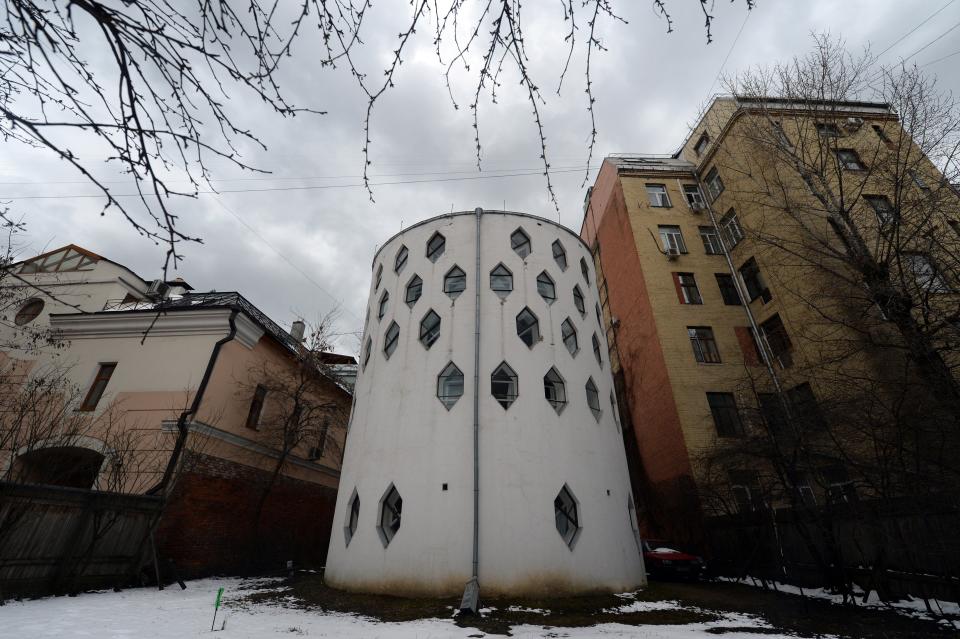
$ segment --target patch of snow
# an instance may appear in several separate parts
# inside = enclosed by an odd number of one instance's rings
[[[603,609],[602,612],[609,614],[619,614],[671,610],[679,610],[685,608],[678,601],[672,600],[664,600],[662,601],[635,601],[631,603],[612,608]]]
[[[548,610],[537,608],[530,608],[519,606],[510,606],[505,610],[508,612],[514,612],[536,614],[544,615],[545,616],[550,614],[550,610]]]

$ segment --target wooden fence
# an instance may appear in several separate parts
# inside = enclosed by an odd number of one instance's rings
[[[829,586],[837,574],[844,574],[865,590],[877,590],[889,597],[916,596],[960,600],[960,510],[936,504],[919,507],[916,502],[879,504],[865,502],[798,509],[789,508],[707,518],[706,527],[710,562],[715,573],[736,578],[751,576],[807,587]]]
[[[111,493],[79,489],[0,482],[0,598],[77,592],[86,589],[126,585],[136,576],[145,551],[149,550],[149,534],[161,511],[160,497]]]

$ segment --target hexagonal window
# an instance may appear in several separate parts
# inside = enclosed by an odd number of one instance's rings
[[[590,286],[590,281],[589,270],[586,262],[584,258],[580,258],[580,264],[582,275],[588,287]]]
[[[555,367],[551,367],[544,377],[544,390],[546,399],[559,415],[567,404],[564,380]]]
[[[595,332],[591,337],[593,352],[594,350],[595,357],[599,365],[602,367],[603,364],[601,346],[599,340]]]
[[[365,368],[370,358],[371,353],[372,349],[372,340],[368,337],[364,348],[363,361],[363,368]]]
[[[394,271],[398,274],[402,271],[406,264],[408,259],[408,250],[406,246],[402,245],[398,251],[395,257],[395,262]]]
[[[357,490],[355,488],[347,505],[347,513],[346,522],[344,526],[345,544],[348,547],[357,529],[360,509],[360,502]]]
[[[578,285],[575,285],[573,289],[573,298],[575,306],[581,315],[585,315],[585,306],[583,294]]]
[[[466,288],[466,273],[455,264],[447,273],[444,278],[444,292],[452,299],[456,299]]]
[[[428,349],[436,342],[440,335],[440,329],[441,319],[438,314],[431,309],[423,318],[420,324],[420,334],[419,338],[422,344]]]
[[[539,330],[539,323],[537,318],[529,308],[525,308],[516,316],[516,323],[517,333],[520,338],[528,347],[532,348],[541,338]]]
[[[405,290],[405,302],[411,309],[420,298],[422,294],[423,281],[416,273],[408,283]]]
[[[537,290],[540,295],[548,304],[552,304],[556,299],[556,289],[554,281],[546,271],[542,271],[537,278]]]
[[[568,546],[572,550],[581,528],[578,513],[578,503],[572,492],[565,483],[554,500],[555,522],[557,530],[563,540]]]
[[[375,283],[375,291],[378,290],[380,285],[382,281],[382,277],[383,265],[379,264],[376,272]]]
[[[388,308],[389,300],[389,293],[386,290],[381,296],[378,306],[378,319],[382,319],[386,313]]]
[[[566,347],[570,354],[575,356],[579,349],[577,332],[571,320],[568,318],[563,321],[561,325],[561,331],[562,339]]]
[[[502,297],[506,297],[513,289],[513,273],[500,262],[490,273],[490,286],[492,290]]]
[[[385,334],[385,339],[383,349],[384,355],[388,360],[397,347],[400,330],[398,324],[394,321],[389,326]]]
[[[595,312],[599,327],[602,329],[604,328],[604,323],[602,317],[602,315],[599,304],[595,304]]]
[[[610,403],[615,426],[619,431],[620,425],[620,420],[618,414],[619,412],[615,396],[613,391],[611,389],[610,398]]]
[[[518,395],[518,379],[516,374],[506,362],[502,362],[494,371],[491,375],[491,391],[493,396],[502,407],[508,409],[516,399]]]
[[[435,263],[443,254],[445,250],[445,237],[438,232],[435,232],[428,241],[426,247],[426,256],[430,261]]]
[[[591,377],[586,381],[585,388],[587,403],[596,420],[599,421],[602,413],[597,387]]]
[[[566,252],[562,244],[559,240],[555,240],[552,244],[552,253],[554,259],[561,271],[565,271],[568,265]]]
[[[520,227],[511,234],[511,246],[513,249],[520,257],[525,259],[532,251],[531,241],[529,236]]]
[[[464,378],[463,374],[457,366],[451,361],[441,372],[438,376],[437,389],[437,397],[445,407],[449,410],[455,405],[464,392]]]
[[[402,503],[402,498],[394,485],[391,484],[380,500],[379,515],[377,527],[377,531],[385,548],[388,546],[399,530],[401,525]]]

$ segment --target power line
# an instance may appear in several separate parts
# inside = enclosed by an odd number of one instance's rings
[[[931,61],[929,61],[919,66],[921,67],[926,67],[941,61],[955,56],[960,54],[960,49],[951,53]]]
[[[707,93],[708,99],[712,92],[714,87],[719,79],[726,64],[735,48],[740,37],[751,14],[751,10],[747,10],[746,14],[738,32],[737,33],[731,46],[723,60],[713,81]]]
[[[366,186],[362,183],[353,184],[295,186],[237,189],[229,189],[197,191],[187,195],[215,195],[231,193],[246,193],[292,191],[302,191],[351,188],[362,188]],[[449,182],[482,180],[543,175],[545,171],[541,170],[496,175],[483,175],[463,177],[441,178],[436,178],[417,180],[404,180],[377,182],[370,183],[370,188],[381,186]],[[39,200],[64,199],[103,198],[104,194],[48,195],[0,196],[0,200]],[[551,170],[553,174],[583,172],[587,167]],[[130,197],[144,197],[138,193],[116,194],[110,193],[113,198]]]
[[[949,6],[953,4],[956,0],[949,0],[948,2],[935,12],[929,16],[905,34],[892,43],[885,49],[875,56],[878,58],[882,56],[896,45],[912,34]]]
[[[917,54],[921,52],[941,39],[959,27],[960,27],[960,21],[956,23],[944,32],[929,42],[919,49],[915,51],[908,56],[902,59],[901,62],[905,62]]]

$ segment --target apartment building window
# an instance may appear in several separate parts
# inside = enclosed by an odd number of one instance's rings
[[[409,251],[405,245],[402,245],[398,251],[395,257],[395,265],[394,267],[395,273],[399,274],[403,269],[407,263]]]
[[[715,200],[724,190],[724,185],[717,168],[713,167],[707,173],[704,181],[711,200]]]
[[[677,291],[679,300],[681,304],[702,304],[702,299],[693,273],[673,273],[674,281]]]
[[[573,298],[575,306],[581,315],[585,315],[585,307],[584,298],[582,292],[576,284],[573,289]]]
[[[490,272],[490,287],[494,292],[507,294],[513,290],[513,276],[510,270],[501,263]]]
[[[265,386],[258,384],[255,389],[248,412],[248,415],[245,424],[246,428],[254,430],[258,428],[268,390]]]
[[[671,208],[671,203],[665,185],[661,184],[646,184],[646,190],[650,206],[658,208]]]
[[[405,294],[405,301],[408,306],[412,308],[422,295],[422,291],[423,281],[416,273],[407,284]]]
[[[594,382],[590,376],[585,385],[585,390],[587,403],[596,420],[599,422],[602,412],[599,397],[598,390]]]
[[[719,220],[719,226],[721,231],[724,235],[728,249],[732,249],[744,239],[745,235],[738,218],[736,211],[732,208]]]
[[[723,437],[740,437],[744,436],[744,430],[734,395],[726,392],[707,392],[706,396],[718,436]]]
[[[873,124],[875,125],[871,125],[873,130],[880,140],[882,142],[889,148],[894,148],[895,146],[893,142],[885,132],[883,128],[879,125]]]
[[[761,336],[768,348],[770,353],[782,368],[786,368],[792,365],[792,352],[793,348],[792,343],[781,319],[777,313],[759,325]]]
[[[871,207],[875,213],[879,224],[883,227],[889,226],[898,220],[899,215],[887,197],[882,195],[864,195],[863,197]]]
[[[960,238],[960,221],[954,220],[948,220],[947,222],[955,234]]]
[[[583,278],[589,288],[590,282],[589,270],[586,262],[584,258],[580,258],[580,265],[581,271]]]
[[[820,475],[827,489],[827,497],[829,501],[836,503],[849,503],[856,502],[858,498],[855,485],[844,466],[836,465],[834,466],[828,466],[820,469]]]
[[[738,512],[745,513],[763,510],[765,505],[762,495],[758,477],[756,471],[738,470],[731,470],[729,474],[731,489]]]
[[[925,191],[930,190],[929,186],[918,171],[914,169],[908,169],[907,171],[911,179],[915,185],[920,189]]]
[[[674,255],[679,254],[686,254],[687,250],[680,227],[676,226],[660,225],[658,228],[663,247],[665,253]]]
[[[710,141],[709,135],[706,132],[702,133],[694,147],[694,151],[698,157],[703,154]]]
[[[555,367],[551,367],[544,377],[543,381],[544,385],[545,398],[559,415],[567,403],[564,380]]]
[[[688,327],[687,332],[692,346],[696,361],[700,363],[721,363],[720,355],[716,343],[713,331],[711,327]]]
[[[815,126],[818,134],[822,137],[840,137],[841,133],[837,125],[833,123],[816,123]]]
[[[578,342],[577,332],[571,320],[568,318],[561,323],[561,330],[562,340],[571,355],[576,355],[579,349]]]
[[[365,368],[370,358],[371,353],[372,349],[372,340],[369,338],[367,338],[364,349],[363,360],[363,368]]]
[[[389,303],[389,293],[386,290],[381,296],[378,306],[378,319],[382,319],[385,315],[387,311]]]
[[[836,153],[837,161],[844,170],[855,171],[863,171],[867,168],[862,162],[857,152],[851,149],[838,149],[834,152]]]
[[[711,255],[720,255],[723,253],[718,232],[713,226],[700,226],[698,228],[701,240],[702,240],[706,254]]]
[[[444,292],[452,299],[456,299],[466,288],[466,275],[464,271],[457,266],[453,266],[447,273],[444,278]]]
[[[733,278],[730,274],[716,273],[715,277],[725,305],[741,305],[742,303]]]
[[[378,290],[380,285],[382,281],[382,277],[383,265],[379,264],[377,269],[375,279],[375,291]]]
[[[805,382],[787,391],[787,396],[797,418],[806,431],[824,431],[827,427],[826,419],[809,383]]]
[[[443,254],[445,250],[445,237],[438,232],[435,232],[428,241],[426,248],[426,256],[430,261],[435,263]]]
[[[688,205],[691,209],[698,210],[704,209],[706,205],[702,194],[698,186],[694,184],[683,185],[683,192]]]
[[[537,290],[540,295],[548,304],[552,304],[556,299],[556,288],[553,280],[545,270],[537,276]]]
[[[554,500],[555,518],[556,529],[568,547],[572,549],[580,528],[579,523],[577,501],[565,484]]]
[[[600,342],[595,332],[592,336],[592,347],[598,364],[602,367],[603,362],[602,357],[602,351]]]
[[[790,439],[791,432],[788,428],[789,422],[779,395],[772,393],[757,393],[760,414],[768,428],[770,433],[777,439]]]
[[[555,240],[552,244],[552,254],[554,259],[561,271],[565,271],[568,265],[566,252],[562,244],[559,240]]]
[[[526,258],[532,251],[531,241],[529,236],[520,227],[511,234],[511,248],[522,258]]]
[[[903,257],[905,265],[915,280],[917,285],[925,292],[934,293],[945,293],[951,290],[945,279],[942,276],[929,255],[922,253],[904,253]]]
[[[440,335],[441,317],[431,309],[423,318],[420,324],[420,340],[424,347],[428,349],[436,342]]]
[[[528,347],[532,348],[540,340],[539,323],[537,318],[529,308],[525,308],[516,316],[516,323],[517,333],[520,338]]]
[[[91,411],[95,410],[116,368],[116,363],[100,363],[96,375],[81,405],[79,410],[84,411]]]
[[[772,297],[760,272],[759,266],[754,257],[751,257],[740,267],[739,272],[751,302],[760,297],[764,303],[771,301]]]
[[[385,334],[383,352],[388,360],[396,349],[398,344],[399,334],[399,325],[395,322],[392,321]]]
[[[494,371],[491,375],[491,393],[496,400],[504,409],[508,409],[518,397],[518,379],[516,374],[513,370],[506,362],[502,362]]]
[[[464,377],[462,371],[451,361],[441,372],[438,377],[437,388],[437,396],[446,409],[451,409],[457,402],[464,392]]]

